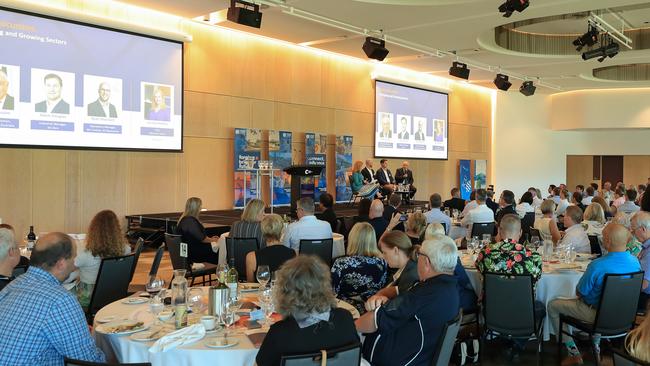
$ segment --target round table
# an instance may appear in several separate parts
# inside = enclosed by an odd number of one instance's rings
[[[559,269],[563,265],[557,264],[550,264],[545,262],[543,268],[543,273],[536,285],[535,295],[537,300],[543,303],[547,306],[550,301],[559,297],[568,298],[576,298],[576,287],[589,261],[575,261],[582,268],[574,270],[567,270]],[[463,251],[461,259],[475,292],[479,297],[482,290],[482,276],[476,269],[470,255]],[[547,342],[550,338],[551,330],[550,320],[547,315],[544,319],[543,339]]]
[[[205,339],[164,352],[153,353],[148,350],[156,341],[142,342],[132,340],[129,335],[104,334],[94,331],[97,346],[105,352],[108,362],[132,363],[151,362],[153,366],[174,365],[213,365],[246,366],[254,365],[258,350],[244,332],[247,328],[235,325],[229,332],[229,338],[235,338],[240,342],[233,347],[222,349],[210,349],[204,345]],[[149,325],[154,321],[153,316],[149,311],[148,303],[133,305],[124,304],[121,299],[101,309],[96,315],[95,319],[101,319],[110,316],[120,319],[139,320]],[[359,318],[359,312],[351,305],[338,300],[339,307],[349,310],[355,318]],[[241,293],[242,301],[257,301],[257,292]],[[203,287],[204,297],[207,298],[207,287]],[[220,337],[222,332],[217,332],[215,336]]]

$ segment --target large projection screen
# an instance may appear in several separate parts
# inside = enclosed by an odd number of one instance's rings
[[[42,147],[166,151],[182,151],[183,71],[183,42],[172,41],[23,12],[0,8],[0,127],[0,147]]]
[[[375,153],[375,157],[425,159],[437,159],[444,160],[448,159],[448,94],[377,80],[376,84]]]

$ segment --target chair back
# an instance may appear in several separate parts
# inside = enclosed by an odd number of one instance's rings
[[[361,359],[361,344],[352,344],[347,346],[331,349],[326,351],[327,355],[327,366],[349,366],[360,365]],[[290,355],[282,355],[280,363],[281,366],[320,366],[322,359],[322,352],[318,352]]]
[[[17,277],[23,274],[27,271],[28,267],[29,266],[22,265],[18,265],[20,266],[17,266],[13,269],[12,274],[13,277]]]
[[[484,274],[484,313],[486,329],[493,330],[503,335],[509,335],[515,337],[527,337],[536,332],[537,328],[535,324],[533,282],[531,275],[510,275],[488,272]]]
[[[151,363],[141,363],[115,364],[101,363],[93,362],[78,360],[67,358],[65,358],[64,362],[64,366],[116,366],[120,365],[137,366],[151,366]]]
[[[599,241],[598,236],[594,235],[588,235],[589,241],[590,242],[591,254],[597,254],[598,256],[602,256],[602,252]]]
[[[149,273],[150,279],[153,275],[154,278],[157,275],[162,258],[164,254],[165,245],[163,244],[159,246],[159,247],[156,251],[151,267]]]
[[[348,182],[349,186],[351,189],[351,191],[353,195],[357,195],[358,193],[358,191],[356,191],[351,187],[353,186],[352,183],[352,174],[351,174],[349,175],[348,176]]]
[[[614,366],[650,366],[650,363],[638,359],[630,355],[627,351],[616,348],[612,349],[613,363]]]
[[[332,260],[333,238],[327,239],[304,239],[300,240],[299,254],[315,255],[321,258],[328,266],[332,266]]]
[[[124,256],[105,258],[101,261],[95,285],[93,289],[87,311],[89,321],[98,310],[112,302],[127,297],[129,284],[131,280],[131,271],[135,258],[135,254],[134,253]]]
[[[594,332],[604,335],[616,335],[625,333],[633,327],[636,316],[638,300],[642,285],[644,272],[640,271],[638,272],[623,274],[606,274],[604,278],[603,289],[601,296],[594,323]]]
[[[165,244],[169,252],[170,257],[172,265],[174,270],[183,269],[189,270],[188,260],[184,257],[181,257],[180,253],[181,235],[169,234],[165,233]]]
[[[532,241],[532,237],[536,236],[542,241],[543,239],[539,230],[531,227],[530,230],[530,238]]]
[[[531,230],[534,224],[535,218],[535,212],[527,212],[521,220],[521,224],[522,236],[528,239],[531,237]]]
[[[144,239],[141,237],[139,237],[134,247],[134,251],[133,252],[135,256],[134,263],[131,274],[131,279],[132,281],[139,259],[140,255],[143,249],[144,243]]]
[[[249,252],[259,250],[259,245],[256,238],[234,238],[226,237],[226,248],[229,265],[234,258],[235,268],[238,272],[240,280],[245,281],[246,277],[246,256]]]
[[[447,232],[447,226],[445,222],[440,222],[440,224],[443,228],[445,232],[446,234]]]
[[[473,223],[471,234],[471,237],[477,236],[481,238],[483,234],[488,234],[493,235],[495,230],[495,225],[494,221],[489,223]]]
[[[450,321],[446,323],[438,343],[437,349],[434,355],[432,366],[445,366],[449,365],[457,335],[461,326],[462,314],[462,308],[456,317]]]

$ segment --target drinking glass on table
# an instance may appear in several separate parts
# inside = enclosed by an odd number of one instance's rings
[[[482,247],[489,245],[491,241],[491,235],[489,234],[483,234],[482,237],[482,242],[481,240]]]
[[[222,321],[226,328],[224,334],[224,343],[227,344],[228,342],[228,332],[230,328],[235,322],[235,316],[238,309],[237,301],[229,301],[224,304],[224,307],[222,313]]]
[[[152,277],[149,281],[145,286],[145,290],[151,295],[154,295],[159,293],[164,287],[164,280],[160,279],[161,278]]]
[[[457,209],[453,209],[452,211],[452,215],[454,220],[458,220],[459,214],[460,214],[458,210]]]
[[[154,317],[154,324],[159,324],[160,320],[158,318],[159,313],[164,310],[164,297],[160,297],[161,293],[160,293],[150,298],[149,303],[149,308]],[[164,291],[161,292],[164,294]]]
[[[203,296],[203,290],[198,287],[193,287],[188,291],[187,298],[187,303],[193,314],[202,314],[204,309]]]
[[[261,265],[257,267],[256,279],[260,284],[260,289],[263,290],[265,289],[267,284],[270,280],[271,276],[270,269],[268,265]]]
[[[531,244],[535,250],[535,251],[539,251],[538,250],[540,246],[540,240],[539,236],[535,236],[537,235],[533,236],[532,236],[531,240]]]

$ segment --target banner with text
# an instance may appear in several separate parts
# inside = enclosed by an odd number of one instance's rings
[[[326,161],[327,135],[318,133],[305,133],[305,165],[314,165],[323,167],[320,176],[303,178],[301,192],[301,196],[313,196],[315,201],[318,202],[321,194],[326,191],[327,187],[326,176]]]
[[[352,146],[353,136],[337,136],[336,143],[336,202],[346,202],[350,199],[352,192],[350,185],[348,183],[348,173],[352,166]]]
[[[283,169],[291,165],[292,161],[292,133],[287,131],[283,131],[269,130],[269,160],[273,162],[273,168],[278,170],[273,172],[273,206],[290,204],[291,180],[291,176],[284,172]]]
[[[469,200],[472,189],[471,164],[471,160],[459,160],[459,174],[460,190],[461,198],[465,200]]]
[[[250,170],[258,168],[257,163],[261,158],[262,135],[260,129],[255,129],[235,128],[234,147],[234,208],[243,208],[248,201],[258,196],[257,177],[257,172]]]

